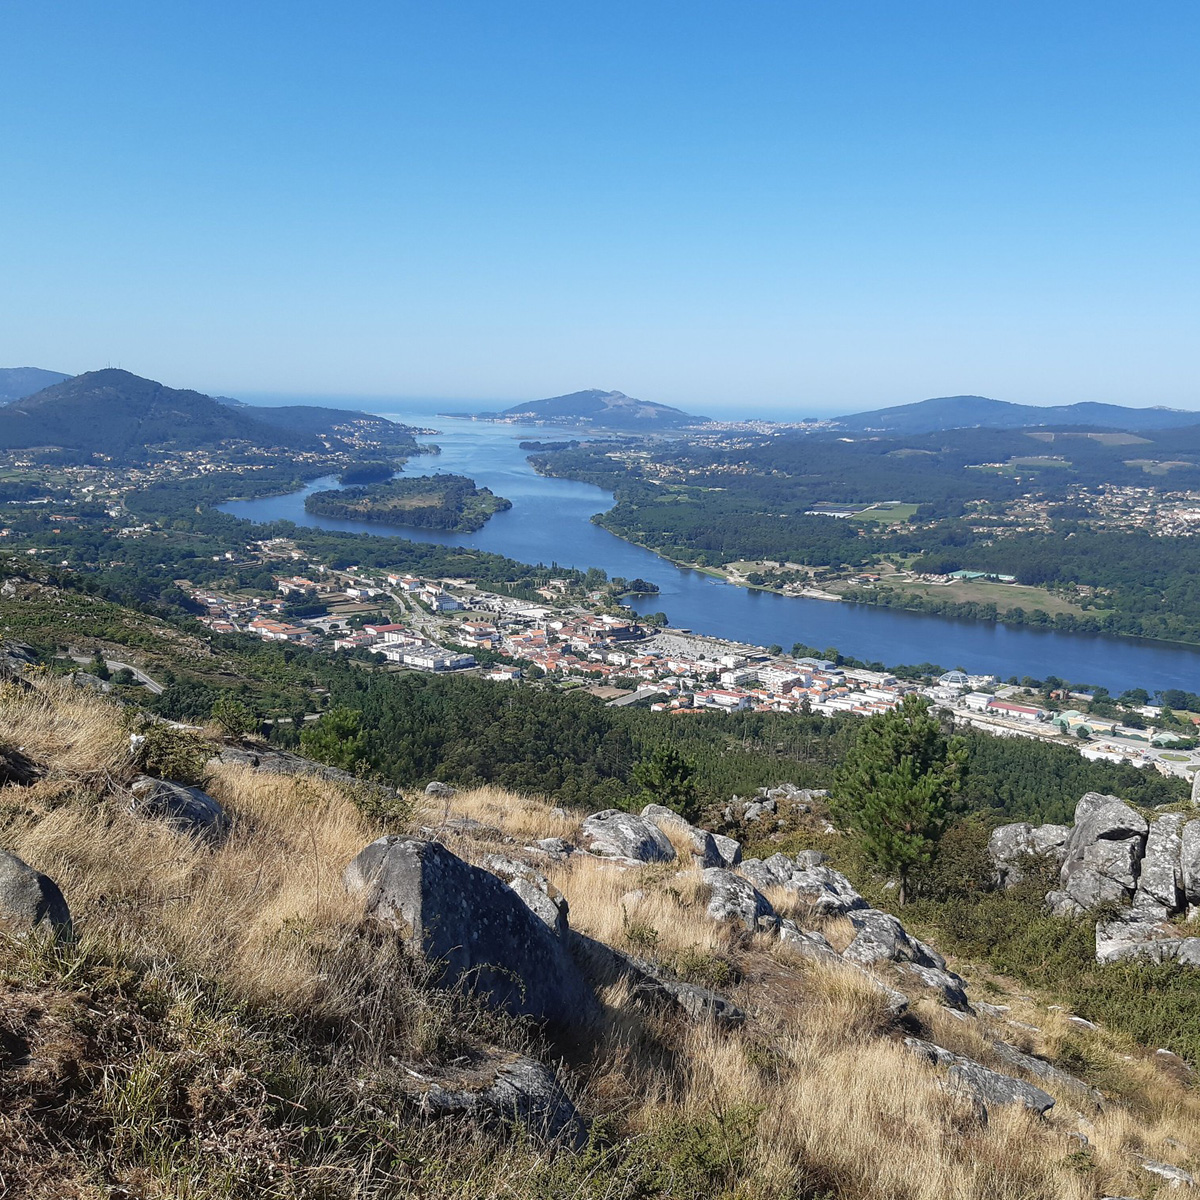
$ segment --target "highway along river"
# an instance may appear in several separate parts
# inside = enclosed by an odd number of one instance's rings
[[[389,410],[385,415],[412,425],[437,427],[438,435],[425,439],[441,447],[441,455],[410,459],[407,474],[461,473],[512,501],[512,509],[494,515],[482,530],[466,535],[315,517],[304,512],[304,498],[309,492],[337,486],[333,477],[317,480],[291,495],[225,503],[222,510],[257,521],[288,519],[298,524],[479,548],[526,562],[602,568],[611,576],[640,577],[658,583],[661,593],[632,601],[641,612],[665,611],[673,626],[734,640],[789,649],[796,641],[891,665],[929,662],[1007,677],[1056,675],[1071,682],[1105,686],[1115,695],[1128,688],[1199,690],[1200,649],[1141,640],[1065,633],[773,594],[736,586],[672,564],[649,551],[623,541],[589,520],[612,505],[612,495],[591,485],[537,475],[517,442],[572,437],[571,431],[478,422]]]

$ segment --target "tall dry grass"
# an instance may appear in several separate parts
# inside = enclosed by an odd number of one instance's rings
[[[677,1152],[714,1156],[728,1195],[742,1197],[829,1196],[870,1200],[1092,1200],[1099,1195],[1144,1195],[1148,1185],[1137,1155],[1193,1166],[1200,1155],[1200,1104],[1194,1091],[1133,1044],[1105,1033],[1081,1034],[1041,998],[1006,994],[1011,1018],[1039,1028],[1033,1033],[998,1017],[960,1020],[926,999],[915,1004],[907,1028],[1004,1071],[991,1045],[998,1037],[1045,1056],[1085,1053],[1106,1072],[1117,1100],[1079,1120],[1080,1096],[1035,1079],[1059,1098],[1047,1120],[997,1106],[982,1125],[972,1105],[945,1090],[945,1075],[902,1047],[902,1029],[868,979],[857,972],[795,960],[760,935],[751,938],[706,917],[707,892],[698,871],[673,864],[631,869],[591,858],[572,858],[545,871],[569,900],[573,929],[673,968],[706,960],[730,965],[723,989],[751,1015],[744,1028],[731,1032],[645,1007],[622,981],[603,992],[605,1014],[591,1060],[579,1065],[586,1105],[612,1119],[633,1148],[642,1140],[669,1156],[674,1128],[709,1129],[703,1146]],[[72,908],[81,939],[113,959],[186,979],[309,1023],[346,1019],[361,1032],[363,1050],[417,993],[388,993],[385,973],[404,969],[358,930],[359,909],[341,886],[341,869],[379,830],[338,786],[318,779],[272,776],[233,766],[217,766],[207,787],[236,820],[230,838],[214,849],[129,814],[119,792],[102,795],[100,780],[128,775],[128,736],[120,709],[106,700],[51,685],[38,694],[0,692],[0,729],[75,789],[31,804],[38,787],[0,789],[0,843],[58,880]],[[573,838],[579,826],[542,801],[486,787],[422,806],[413,823],[437,827],[449,817],[471,817],[499,831],[499,838],[451,840],[453,850],[472,856],[550,836]],[[536,1187],[546,1163],[505,1151],[509,1157],[469,1159],[440,1195],[533,1197]],[[403,1030],[406,1053],[435,1057],[447,1043],[449,1019],[430,1004],[417,1026]],[[828,922],[825,931],[836,944],[849,938],[848,923]],[[353,1009],[360,978],[375,1007]],[[587,1196],[623,1194],[615,1173],[611,1191],[593,1188]]]

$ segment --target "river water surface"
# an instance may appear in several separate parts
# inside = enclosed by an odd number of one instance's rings
[[[639,577],[658,583],[660,594],[631,601],[638,612],[666,611],[672,625],[733,640],[789,648],[797,642],[891,665],[929,662],[1002,677],[1055,675],[1072,682],[1105,686],[1116,695],[1127,688],[1200,690],[1200,648],[1094,635],[1073,634],[919,614],[862,605],[781,596],[724,583],[698,571],[681,568],[592,524],[590,518],[612,506],[612,495],[589,484],[538,476],[517,443],[525,439],[549,441],[578,435],[570,431],[475,422],[411,412],[385,412],[386,416],[412,425],[437,427],[438,435],[420,440],[441,446],[441,455],[409,459],[406,474],[455,473],[467,475],[513,502],[512,509],[494,515],[481,531],[459,534],[317,517],[303,511],[307,493],[338,485],[328,476],[291,495],[225,503],[222,510],[257,521],[287,519],[303,525],[473,547],[528,562],[579,568],[602,567],[610,576]]]

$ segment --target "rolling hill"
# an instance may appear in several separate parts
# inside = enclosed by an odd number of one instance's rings
[[[517,404],[498,413],[474,414],[477,419],[502,420],[520,420],[571,425],[582,424],[610,429],[643,431],[680,428],[704,422],[707,418],[686,413],[674,407],[630,397],[619,391],[588,390]]]
[[[836,427],[850,431],[917,434],[972,427],[1015,429],[1039,426],[1083,426],[1137,432],[1161,430],[1197,424],[1199,413],[1162,407],[1134,408],[1110,404],[1089,402],[1045,407],[1017,404],[985,397],[968,395],[934,398],[914,403],[835,418]]]
[[[68,374],[34,367],[21,367],[17,368],[0,368],[0,406],[33,394],[43,389],[71,378]]]
[[[95,451],[119,462],[143,462],[148,452],[167,453],[214,448],[223,443],[238,443],[247,448],[316,451],[347,448],[348,439],[364,437],[393,451],[412,452],[417,448],[409,429],[385,418],[349,410],[301,406],[255,408],[236,401],[222,401],[196,391],[174,389],[124,370],[108,369],[76,375],[0,408],[0,450],[53,449],[88,455]]]

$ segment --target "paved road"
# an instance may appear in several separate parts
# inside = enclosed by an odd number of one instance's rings
[[[164,693],[164,685],[156,681],[135,665],[111,658],[105,657],[105,662],[110,672],[114,673],[123,669],[128,669],[137,681],[153,694],[158,695]],[[72,650],[69,655],[72,660],[85,666],[93,661],[94,655],[88,655]]]

